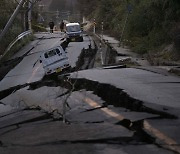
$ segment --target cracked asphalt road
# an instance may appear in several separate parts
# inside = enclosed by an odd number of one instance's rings
[[[80,153],[99,154],[105,154],[109,153],[114,154],[133,154],[140,153],[153,154],[151,153],[165,154],[180,153],[179,148],[179,137],[178,133],[179,125],[179,116],[178,101],[174,109],[172,105],[173,101],[169,106],[165,106],[159,103],[158,104],[150,105],[142,99],[153,100],[156,102],[156,98],[148,99],[151,98],[144,93],[140,93],[144,96],[138,97],[135,95],[138,90],[135,86],[132,81],[126,82],[134,77],[135,81],[142,86],[141,82],[151,89],[145,89],[151,93],[156,80],[153,80],[153,85],[147,83],[149,75],[147,74],[143,81],[141,75],[146,72],[133,71],[132,77],[127,78],[128,75],[123,73],[118,74],[108,69],[104,70],[98,70],[78,71],[71,76],[71,78],[62,76],[58,78],[51,76],[44,79],[44,73],[40,64],[36,62],[42,49],[51,47],[55,45],[59,45],[63,40],[62,35],[54,34],[53,36],[47,33],[42,34],[37,34],[38,39],[40,39],[33,49],[28,54],[17,66],[8,73],[0,83],[0,153],[3,154],[11,153],[16,154],[32,153],[37,154],[55,153],[74,154]],[[74,42],[70,42],[66,50],[74,68],[79,60],[82,48],[88,48],[91,41],[88,36],[84,36],[85,43]],[[172,89],[170,81],[168,78],[161,80],[161,82],[169,82],[168,87]],[[179,82],[176,83],[176,94],[178,95]],[[130,88],[134,86],[133,92],[129,92],[126,86]],[[116,80],[121,79],[127,80],[122,82]],[[85,55],[83,61],[90,56]],[[159,75],[152,73],[154,78]],[[162,101],[160,97],[158,102]],[[115,81],[112,76],[116,77]],[[161,84],[161,88],[165,87]],[[176,97],[171,100],[176,100]],[[119,87],[115,84],[118,83]]]

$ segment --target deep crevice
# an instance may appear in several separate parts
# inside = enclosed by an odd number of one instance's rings
[[[20,128],[17,124],[16,127],[17,128],[13,128],[9,130],[4,132],[1,134],[0,135],[1,136],[11,132],[15,131]],[[2,146],[3,146],[3,145],[2,144]]]
[[[11,115],[22,111],[20,110],[16,111],[14,111],[7,114],[5,114],[1,116],[0,117],[1,118]]]
[[[41,143],[33,145],[21,144],[12,144],[12,146],[21,146],[26,147],[43,146],[54,145],[71,144],[109,144],[126,145],[145,145],[148,143],[144,142],[138,142],[136,139],[136,137],[115,137],[113,138],[96,139],[82,140],[63,140],[48,142]]]
[[[131,97],[125,92],[124,93],[123,89],[119,89],[114,86],[108,84],[100,83],[96,81],[93,81],[85,79],[71,79],[71,83],[75,83],[75,90],[73,91],[78,91],[84,89],[88,91],[92,91],[98,96],[102,98],[105,102],[103,107],[105,106],[112,105],[116,107],[122,107],[128,109],[132,111],[143,112],[159,115],[164,118],[176,119],[177,117],[167,112],[158,110],[145,106],[145,103],[139,100],[135,99]],[[28,84],[22,85],[17,86],[0,92],[0,99],[1,99],[22,88],[29,86],[29,90],[34,90],[41,87],[46,86],[53,87],[57,87],[59,86],[64,87],[70,90],[71,90],[72,87],[66,81],[66,76],[64,79],[58,80],[57,76],[52,80],[48,79],[44,79],[41,81],[36,82]],[[68,91],[62,95],[68,94]],[[108,92],[111,91],[111,93]]]
[[[0,147],[3,147],[3,143],[4,142],[0,141]]]
[[[0,127],[0,129],[8,128],[9,127],[14,126],[18,126],[24,124],[35,122],[45,120],[53,118],[49,115],[51,114],[47,114],[34,118],[20,122],[10,125],[4,126],[5,127]]]
[[[97,124],[104,123],[104,121],[94,121],[92,122],[88,121],[84,123],[89,124]]]
[[[26,87],[30,84],[25,84],[23,85],[18,85],[5,90],[0,91],[0,100],[8,96],[16,91]]]
[[[116,87],[109,84],[100,83],[96,81],[93,81],[85,79],[72,79],[72,82],[76,82],[75,87],[76,91],[78,91],[82,89],[86,89],[88,91],[93,91],[94,93],[95,94],[102,98],[107,104],[108,105],[112,105],[116,107],[122,107],[128,109],[129,109],[132,111],[145,112],[159,115],[165,118],[169,118],[172,119],[177,118],[176,116],[166,112],[157,110],[149,107],[146,107],[144,102],[141,101],[133,98],[121,89],[116,88]]]

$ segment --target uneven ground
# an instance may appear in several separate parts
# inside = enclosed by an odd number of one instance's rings
[[[153,71],[140,69],[128,68],[124,65],[108,66],[114,62],[115,58],[110,54],[112,58],[103,58],[103,55],[109,54],[111,49],[104,53],[100,50],[92,49],[88,46],[82,50],[78,57],[77,56],[74,49],[78,49],[79,53],[80,43],[70,43],[67,48],[67,51],[72,60],[71,63],[76,66],[73,67],[70,74],[55,76],[45,76],[41,78],[42,72],[37,76],[39,80],[18,85],[17,82],[13,82],[15,85],[0,92],[1,108],[5,108],[7,112],[1,112],[0,117],[0,149],[2,154],[11,153],[16,154],[27,153],[63,153],[67,154],[86,153],[106,153],[119,154],[154,153],[163,154],[180,153],[179,142],[180,142],[179,129],[179,106],[178,101],[175,109],[173,106],[178,95],[179,85],[179,78],[173,77]],[[41,42],[37,43],[37,49],[29,53],[29,57],[34,56],[39,53],[40,46],[49,46],[56,42],[50,41],[52,36],[47,35],[46,39],[49,39],[50,43],[43,38]],[[39,68],[38,64],[33,63],[38,59],[34,58],[30,64],[35,66],[34,71]],[[169,99],[162,99],[167,94],[174,96],[175,101],[168,101],[173,99],[167,97]],[[173,87],[175,92],[170,93],[167,91]],[[19,80],[20,76],[18,76],[18,83],[23,83],[23,80]],[[107,65],[102,68],[102,61]],[[58,37],[54,39],[59,43]],[[32,65],[27,68],[32,70]],[[93,69],[94,65],[99,68]],[[162,106],[163,100],[166,104]],[[32,75],[37,72],[32,71]],[[7,83],[11,84],[9,79]],[[99,42],[95,45],[99,46]],[[162,89],[162,94],[159,89]],[[5,78],[12,77],[13,75]]]

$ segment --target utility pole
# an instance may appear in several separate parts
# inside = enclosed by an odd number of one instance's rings
[[[21,0],[16,8],[14,12],[7,23],[2,32],[1,34],[0,32],[0,42],[1,40],[5,34],[6,34],[13,22],[20,10],[20,9],[23,5],[25,1],[26,0]]]
[[[32,18],[32,5],[33,5],[31,1],[29,1],[28,8],[29,12],[28,13],[28,23],[29,27],[28,25],[29,30],[32,30],[32,22],[31,24]]]
[[[67,13],[68,17],[68,22],[70,22],[70,12]]]
[[[94,24],[93,31],[95,35],[96,32],[96,21],[94,17]]]
[[[101,40],[103,40],[104,27],[104,22],[102,20],[101,26],[102,30],[101,28],[102,32]]]
[[[33,5],[37,2],[39,1],[31,0],[27,0],[27,9],[25,15],[25,31],[28,30],[32,30],[32,11]]]
[[[27,0],[24,5],[25,9],[24,14],[24,31],[27,31],[29,28],[29,22],[28,24],[29,16],[29,0]]]
[[[128,4],[127,7],[127,14],[123,28],[120,39],[119,45],[120,47],[121,43],[124,33],[125,29],[128,19],[130,13],[132,13],[132,8],[131,4]],[[128,0],[127,1],[128,3]]]
[[[129,13],[128,11],[125,21],[121,35],[119,44],[121,44],[121,43],[123,36],[126,25],[127,21],[128,21]]]
[[[56,17],[58,20],[60,13],[59,15],[59,10],[57,10],[56,13]]]

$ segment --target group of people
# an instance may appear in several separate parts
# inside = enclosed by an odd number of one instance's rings
[[[50,29],[50,33],[53,33],[54,31],[54,27],[55,25],[53,21],[50,21],[49,24]],[[60,31],[63,32],[64,31],[64,27],[65,25],[63,19],[60,24]]]

